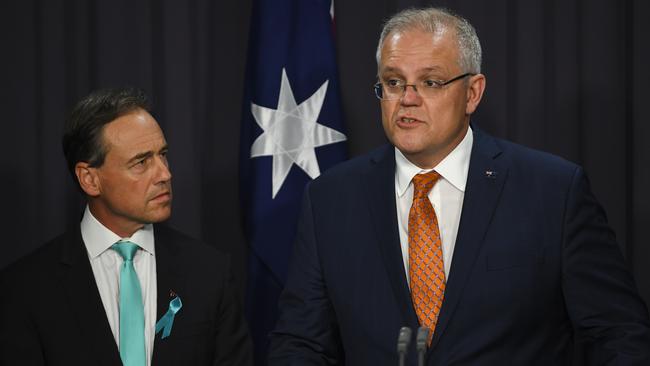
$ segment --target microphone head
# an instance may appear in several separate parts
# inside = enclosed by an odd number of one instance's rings
[[[399,353],[405,353],[407,350],[410,343],[411,339],[412,330],[408,327],[405,326],[401,328],[399,332],[397,345],[397,349]]]
[[[421,351],[426,350],[428,340],[430,331],[429,328],[423,327],[419,327],[417,332],[416,339],[416,347],[418,351]]]

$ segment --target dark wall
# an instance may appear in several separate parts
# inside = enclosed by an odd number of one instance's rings
[[[2,2],[0,6],[0,98],[3,118],[0,139],[0,193],[3,206],[1,268],[77,222],[83,205],[65,168],[60,146],[63,120],[74,102],[94,88],[129,84],[146,88],[154,98],[154,114],[165,131],[171,147],[170,160],[174,176],[174,212],[170,224],[235,255],[240,281],[244,274],[245,245],[239,224],[237,151],[251,0],[218,2],[206,0],[176,1],[116,1],[104,2],[48,0]],[[527,0],[475,1],[451,0],[434,3],[451,8],[470,19],[477,29],[484,49],[483,70],[487,77],[487,93],[473,120],[476,126],[496,135],[563,156],[586,167],[596,194],[604,205],[646,301],[650,301],[650,249],[642,230],[650,225],[650,198],[645,188],[650,186],[650,146],[645,140],[650,134],[642,109],[650,96],[649,81],[650,5],[643,1]],[[382,19],[400,8],[432,2],[384,0],[337,1],[336,6],[336,28],[344,113],[351,155],[358,155],[384,142],[377,103],[370,87],[375,81],[375,46]]]
[[[145,88],[153,98],[154,113],[166,134],[171,150],[169,159],[174,177],[174,206],[170,224],[233,254],[242,278],[245,247],[239,225],[238,186],[238,139],[250,2],[179,1],[119,1],[101,2],[44,0],[38,1],[4,2],[0,7],[0,35],[3,47],[1,94],[3,115],[0,149],[1,193],[5,209],[2,231],[7,234],[0,262],[0,267],[34,248],[79,220],[83,202],[66,170],[60,144],[63,122],[75,101],[95,88],[112,86],[133,85]]]

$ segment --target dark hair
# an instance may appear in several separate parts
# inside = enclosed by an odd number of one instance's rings
[[[74,168],[78,162],[86,162],[93,167],[98,167],[103,164],[108,151],[103,141],[103,127],[112,121],[137,109],[143,109],[150,112],[150,105],[146,94],[142,89],[127,87],[123,88],[103,89],[94,91],[79,101],[75,106],[65,124],[62,145],[68,168],[74,181],[78,183]]]

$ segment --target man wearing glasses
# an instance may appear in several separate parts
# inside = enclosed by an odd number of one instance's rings
[[[375,92],[380,101],[384,131],[392,144],[330,170],[307,187],[288,280],[280,302],[281,317],[271,337],[271,365],[384,365],[398,362],[397,335],[401,327],[430,329],[423,346],[427,365],[571,365],[575,342],[583,345],[589,365],[650,365],[650,331],[647,310],[624,263],[615,239],[580,167],[559,158],[496,139],[470,125],[470,117],[479,105],[487,81],[481,73],[481,47],[473,27],[464,19],[444,10],[430,8],[400,12],[387,21],[381,34],[377,51],[378,77]],[[415,346],[412,342],[407,362],[415,364]]]

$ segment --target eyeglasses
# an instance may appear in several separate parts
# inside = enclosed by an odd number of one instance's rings
[[[404,96],[406,88],[409,86],[423,98],[427,99],[434,98],[439,90],[445,86],[466,77],[476,75],[473,73],[465,73],[446,81],[432,80],[430,79],[421,81],[418,85],[414,84],[406,84],[404,80],[392,79],[385,82],[378,82],[373,86],[375,94],[379,100],[395,100],[400,99]]]

